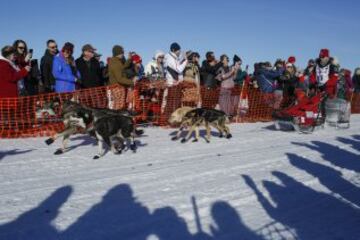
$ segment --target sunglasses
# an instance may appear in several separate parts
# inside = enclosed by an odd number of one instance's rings
[[[24,50],[26,48],[24,47],[18,47],[18,49]]]
[[[53,49],[57,49],[59,47],[57,46],[51,46],[48,48]]]

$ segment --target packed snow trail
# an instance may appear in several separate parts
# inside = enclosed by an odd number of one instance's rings
[[[209,144],[203,139],[197,143],[190,142],[183,144],[169,140],[174,129],[145,128],[145,136],[138,139],[138,151],[134,154],[130,150],[121,155],[113,155],[110,151],[100,160],[92,160],[97,151],[96,142],[87,136],[79,135],[72,138],[70,151],[58,156],[52,154],[61,145],[60,141],[46,147],[45,138],[0,140],[0,240],[24,239],[28,240],[71,239],[149,239],[180,240],[195,239],[307,239],[311,240],[360,239],[360,116],[353,115],[351,129],[339,130],[328,128],[309,134],[275,131],[271,123],[235,124],[230,126],[234,137],[230,140],[217,138],[215,132]]]

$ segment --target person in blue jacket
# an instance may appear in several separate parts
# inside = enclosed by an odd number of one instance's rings
[[[260,63],[259,69],[256,71],[255,75],[259,86],[261,91],[264,93],[272,93],[275,91],[276,87],[276,81],[283,73],[284,69],[280,69],[276,70],[277,69],[272,69],[272,67],[270,63],[266,62],[267,63]]]
[[[76,87],[76,83],[80,76],[79,72],[76,70],[75,63],[74,59],[72,55],[74,50],[74,45],[68,42],[64,44],[64,45],[61,51],[58,55],[54,57],[53,68],[52,72],[55,79],[55,92],[57,93],[70,92],[75,91]]]

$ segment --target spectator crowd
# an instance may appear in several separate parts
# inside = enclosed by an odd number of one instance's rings
[[[76,60],[73,55],[75,46],[67,41],[60,50],[56,41],[51,39],[46,42],[46,50],[40,61],[33,59],[33,50],[29,48],[24,40],[16,40],[12,46],[6,46],[1,49],[0,64],[0,98],[36,95],[42,93],[60,93],[114,84],[119,84],[131,91],[135,85],[145,79],[152,81],[165,81],[168,89],[182,83],[189,83],[194,85],[194,89],[191,93],[199,106],[201,106],[200,85],[207,89],[220,88],[218,107],[230,116],[235,114],[234,106],[239,101],[239,97],[232,94],[234,88],[243,86],[245,82],[265,94],[266,100],[274,109],[279,109],[284,101],[292,102],[320,91],[326,91],[331,96],[348,99],[351,92],[360,92],[360,68],[355,69],[353,75],[350,70],[341,67],[339,61],[330,55],[329,49],[321,49],[318,58],[309,60],[304,70],[297,66],[295,57],[291,56],[286,59],[277,59],[274,63],[268,62],[254,63],[254,71],[250,73],[247,66],[243,68],[242,59],[236,54],[231,59],[223,53],[218,59],[213,51],[206,52],[205,59],[200,63],[200,53],[192,51],[183,52],[179,43],[172,43],[168,53],[161,51],[156,51],[152,60],[143,67],[141,56],[135,52],[126,52],[122,46],[116,44],[112,49],[112,57],[106,59],[106,64],[101,60],[101,56],[91,44],[84,44],[81,55]],[[164,97],[168,96],[166,91]]]

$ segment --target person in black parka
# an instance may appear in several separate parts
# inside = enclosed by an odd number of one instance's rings
[[[79,82],[82,89],[102,86],[104,85],[104,81],[102,77],[102,72],[101,68],[100,63],[94,56],[96,49],[91,46],[90,44],[87,44],[83,46],[82,51],[82,55],[74,62],[76,62],[76,66],[78,70],[80,73],[81,78]]]

